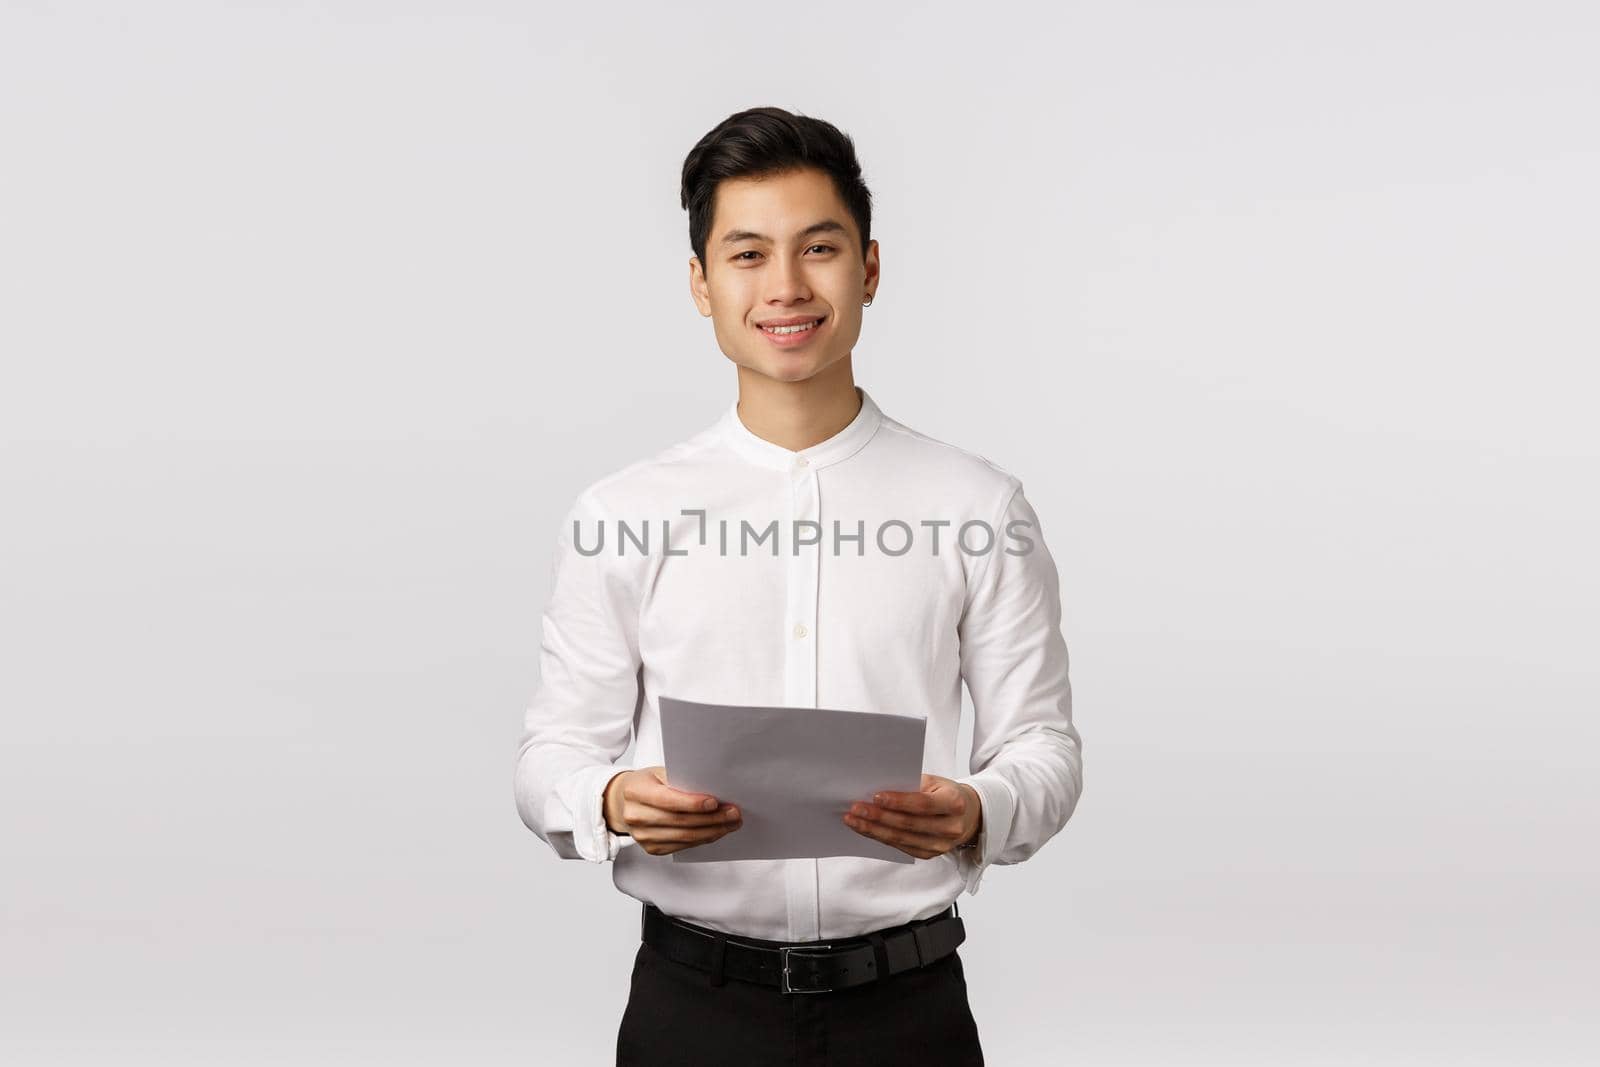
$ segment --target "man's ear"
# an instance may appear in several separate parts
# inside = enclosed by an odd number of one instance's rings
[[[710,317],[712,312],[710,302],[708,285],[705,278],[702,264],[697,256],[691,256],[689,263],[690,273],[689,277],[691,296],[702,317]]]
[[[864,265],[864,284],[872,291],[876,293],[881,269],[879,245],[877,238],[868,243],[863,259]]]

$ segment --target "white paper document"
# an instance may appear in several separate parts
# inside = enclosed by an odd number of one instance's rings
[[[859,834],[842,821],[854,802],[870,802],[874,793],[883,790],[914,792],[920,791],[927,722],[926,717],[815,708],[708,704],[660,696],[659,701],[665,774],[672,789],[709,794],[740,809],[743,826],[711,843],[678,850],[669,856],[679,862],[855,856],[909,864],[914,858],[896,847]]]

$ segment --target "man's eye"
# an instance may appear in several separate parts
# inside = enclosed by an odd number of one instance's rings
[[[736,261],[749,261],[746,257],[761,255],[756,250],[747,250],[737,254],[732,258]],[[808,247],[807,252],[816,249],[821,249],[826,252],[831,252],[836,251],[835,247],[825,243],[818,243]]]

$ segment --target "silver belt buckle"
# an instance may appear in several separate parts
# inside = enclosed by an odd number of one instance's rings
[[[782,993],[819,993],[833,991],[829,989],[796,989],[791,985],[789,959],[790,955],[796,953],[804,955],[833,947],[831,943],[825,945],[779,946],[782,968]]]

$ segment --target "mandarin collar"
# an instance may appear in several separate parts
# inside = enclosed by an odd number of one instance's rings
[[[750,461],[769,468],[787,470],[797,466],[813,469],[829,466],[852,456],[866,444],[883,422],[883,414],[864,387],[855,386],[861,402],[860,408],[853,420],[834,435],[819,443],[798,451],[790,450],[756,435],[739,419],[737,398],[728,406],[721,421],[723,433],[729,444]]]

